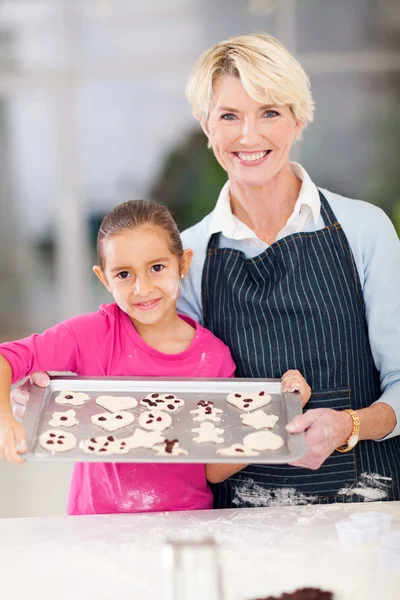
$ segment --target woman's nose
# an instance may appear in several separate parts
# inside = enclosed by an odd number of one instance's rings
[[[242,144],[248,147],[253,147],[259,144],[261,140],[261,133],[259,129],[259,124],[253,119],[249,119],[244,121],[241,134],[241,140],[240,140]]]

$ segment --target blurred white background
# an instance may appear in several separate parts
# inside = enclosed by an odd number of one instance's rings
[[[131,198],[149,198],[157,187],[159,199],[171,204],[170,195],[163,196],[165,172],[177,149],[184,147],[190,133],[198,129],[184,95],[185,81],[198,55],[210,45],[230,35],[262,29],[279,38],[293,52],[310,75],[316,106],[316,118],[292,156],[304,165],[318,185],[346,195],[366,199],[381,205],[400,228],[400,182],[398,164],[400,145],[400,3],[396,0],[146,0],[0,0],[0,341],[10,340],[40,331],[62,319],[95,309],[107,298],[95,281],[90,268],[94,261],[94,241],[99,221],[111,206]],[[71,467],[47,463],[31,463],[18,467],[0,463],[0,517],[64,514]],[[204,215],[217,199],[213,194],[188,216],[184,201],[174,208],[186,226],[197,219],[199,209]],[[178,186],[184,186],[185,173],[177,171]],[[182,195],[190,201],[191,189]]]

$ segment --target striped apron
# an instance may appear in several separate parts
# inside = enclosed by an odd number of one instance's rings
[[[248,259],[241,251],[219,247],[219,234],[213,234],[209,241],[202,279],[203,310],[205,326],[228,345],[237,366],[236,376],[256,378],[270,377],[279,379],[287,369],[299,369],[312,388],[312,397],[305,408],[358,409],[367,407],[381,396],[379,374],[375,366],[370,347],[363,295],[357,270],[349,243],[327,200],[320,191],[321,211],[325,226],[322,230],[292,234],[274,243],[258,256]],[[250,465],[224,482],[213,487],[216,508],[264,506],[275,504],[293,504],[347,502],[370,500],[399,500],[400,436],[382,442],[362,441],[349,453],[334,452],[317,471],[286,465]]]

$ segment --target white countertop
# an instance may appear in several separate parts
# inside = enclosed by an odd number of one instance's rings
[[[359,504],[336,504],[324,506],[298,506],[187,512],[14,519],[0,519],[0,597],[9,600],[26,600],[39,598],[43,600],[111,600],[120,597],[129,600],[163,600],[162,543],[167,535],[213,535],[221,544],[222,565],[227,600],[244,600],[287,592],[306,586],[317,587],[335,592],[335,600],[398,600],[400,596],[400,573],[391,569],[380,569],[377,563],[377,548],[347,549],[339,546],[334,523],[347,518],[351,512],[378,510],[392,514],[392,529],[400,529],[400,502],[370,503]]]

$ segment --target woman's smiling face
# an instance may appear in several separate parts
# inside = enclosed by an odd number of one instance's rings
[[[222,76],[216,83],[214,87],[213,101],[207,123],[201,123],[218,161],[227,172],[230,180],[246,186],[261,186],[271,182],[284,166],[288,164],[290,148],[302,129],[302,124],[296,120],[289,106],[276,106],[264,105],[249,97],[239,78],[231,76]]]

